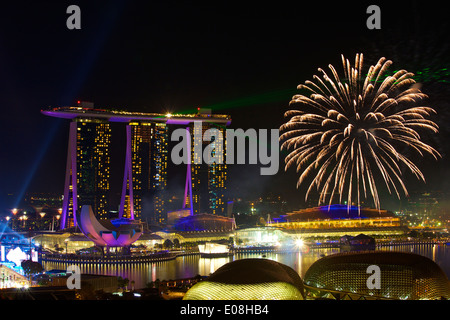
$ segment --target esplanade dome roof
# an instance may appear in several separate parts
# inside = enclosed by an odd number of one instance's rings
[[[306,273],[303,280],[308,292],[311,288],[324,292],[328,290],[355,293],[367,296],[373,296],[392,299],[410,299],[414,300],[423,299],[450,299],[450,284],[448,278],[442,270],[433,260],[421,255],[405,252],[383,251],[372,251],[368,252],[350,252],[334,254],[320,259],[313,263]],[[373,273],[367,271],[369,266],[378,266],[380,271],[380,288],[368,288],[367,280]]]
[[[297,272],[287,266],[272,260],[266,259],[241,259],[226,264],[218,269],[204,281],[199,282],[189,289],[184,298],[186,300],[304,300],[304,294],[303,283]]]
[[[224,265],[215,271],[207,280],[211,281],[230,284],[248,284],[274,282],[285,282],[293,285],[300,289],[303,289],[303,283],[298,273],[288,266],[269,259],[263,259],[256,258],[252,259],[242,259],[231,262]]]

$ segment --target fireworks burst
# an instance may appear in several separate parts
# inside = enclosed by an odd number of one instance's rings
[[[380,210],[380,204],[377,185],[375,181],[377,176],[381,177],[390,194],[395,193],[400,200],[400,190],[409,195],[403,179],[402,167],[406,167],[419,179],[425,181],[425,177],[416,165],[406,155],[405,151],[416,153],[423,157],[426,153],[431,155],[436,159],[441,156],[435,149],[421,141],[420,131],[438,133],[438,126],[428,117],[436,111],[429,107],[415,105],[426,97],[412,79],[413,74],[404,70],[397,71],[391,76],[385,76],[386,71],[393,62],[382,57],[375,66],[371,66],[366,74],[363,73],[363,54],[357,54],[354,67],[341,55],[345,77],[341,79],[333,66],[329,65],[331,76],[319,68],[322,78],[316,75],[312,76],[315,81],[307,81],[296,88],[309,91],[309,96],[301,94],[293,96],[290,105],[299,105],[298,110],[290,110],[284,114],[291,119],[280,127],[282,144],[281,149],[292,150],[285,158],[286,170],[294,165],[300,174],[297,189],[310,176],[314,177],[306,192],[306,199],[315,188],[319,193],[319,205],[326,204],[327,200],[332,204],[333,198],[339,193],[339,202],[347,193],[347,202],[350,206],[354,199],[360,205],[362,196],[367,199],[370,194],[376,208]]]

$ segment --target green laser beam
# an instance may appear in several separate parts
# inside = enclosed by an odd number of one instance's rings
[[[252,95],[232,100],[220,102],[212,104],[201,107],[205,109],[210,109],[215,111],[222,110],[227,110],[236,108],[253,106],[255,105],[269,103],[283,101],[289,102],[294,94],[296,94],[298,91],[296,87],[292,88],[268,92]],[[199,110],[196,108],[190,107],[182,111],[173,113],[179,115],[196,113]],[[212,122],[209,122],[210,124],[220,128],[226,131],[226,125],[224,125]],[[257,139],[258,143],[262,143],[260,139]],[[245,136],[250,140],[249,136],[243,135]]]
[[[235,108],[243,107],[247,107],[255,105],[268,103],[281,101],[285,100],[289,102],[291,98],[296,92],[297,90],[295,86],[294,88],[286,89],[275,91],[262,93],[248,96],[226,101],[219,102],[203,106],[200,108],[210,109],[215,111],[222,110],[227,110]],[[185,114],[194,113],[198,111],[197,107],[188,107],[180,112],[176,112],[176,114]]]
[[[420,70],[416,71],[412,77],[415,81],[420,83],[425,82],[430,82],[434,81],[446,83],[450,83],[449,77],[450,73],[448,68],[442,68],[435,70],[430,69],[432,68],[427,67]],[[378,79],[378,82],[382,82],[389,76],[391,76],[400,70],[389,71],[389,69],[383,76]]]

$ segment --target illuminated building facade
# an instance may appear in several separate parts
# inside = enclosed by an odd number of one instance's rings
[[[108,201],[110,170],[110,154],[111,130],[109,122],[98,119],[75,118],[70,124],[69,143],[66,172],[65,188],[63,202],[63,219],[62,224],[67,227],[71,227],[76,224],[73,210],[80,210],[83,205],[91,205],[94,209],[100,219],[106,219],[108,210]]]
[[[319,235],[340,237],[344,234],[356,236],[362,232],[367,235],[405,235],[409,229],[401,224],[400,218],[388,211],[368,208],[360,208],[353,206],[349,207],[345,205],[331,205],[300,210],[275,218],[266,225],[282,228],[285,232],[293,234],[301,234],[305,236],[315,236]]]
[[[292,237],[278,228],[268,227],[255,227],[251,228],[244,228],[236,229],[234,235],[234,241],[237,246],[276,246],[282,243],[288,243]]]
[[[155,223],[159,224],[167,222],[167,212],[166,205],[167,197],[166,193],[167,185],[168,149],[168,126],[164,123],[154,123],[154,129],[152,143],[151,171],[151,191],[153,202],[153,213],[151,220]]]
[[[193,114],[165,114],[121,111],[97,109],[91,104],[84,106],[82,102],[76,107],[58,107],[40,111],[45,115],[72,120],[70,126],[64,197],[60,225],[61,229],[76,225],[76,216],[73,211],[80,209],[82,205],[91,205],[96,215],[101,219],[106,218],[110,170],[110,157],[109,152],[111,133],[109,122],[126,123],[127,144],[123,184],[119,212],[119,217],[134,219],[140,218],[148,212],[149,222],[158,223],[165,223],[167,219],[165,190],[167,185],[168,139],[168,125],[182,125],[188,127],[195,122],[206,122],[225,127],[231,123],[231,118],[227,115],[214,115],[201,113]],[[211,208],[212,214],[222,214],[226,211],[224,197],[226,174],[226,165],[213,165],[206,168],[207,179],[202,181],[203,186],[207,180],[207,193],[201,197],[200,184],[193,181],[197,197],[197,208]],[[151,208],[145,209],[147,191],[150,196]],[[192,175],[199,176],[203,169],[192,168]],[[200,206],[201,200],[207,200],[207,205]]]
[[[78,209],[85,205],[92,205],[99,219],[106,219],[108,210],[108,198],[110,186],[110,156],[111,130],[109,122],[93,119],[81,119],[77,121],[78,125],[77,132],[77,168],[78,200]]]
[[[215,230],[216,231],[232,231],[236,229],[235,219],[217,215],[207,214],[201,214],[191,215],[184,217],[178,219],[174,226],[174,230],[181,231],[190,231],[194,232],[209,231]]]
[[[150,170],[151,148],[152,127],[151,123],[143,122],[145,123],[134,122],[129,123],[131,127],[131,150],[133,189],[134,213],[136,218],[140,218],[142,211],[142,199],[150,190]],[[128,208],[124,211],[127,212],[126,217],[131,217],[129,212],[130,208],[128,204]],[[129,203],[129,197],[126,201]]]
[[[161,224],[166,222],[167,218],[167,212],[165,208],[165,193],[167,185],[168,142],[168,126],[164,123],[159,123],[142,121],[138,122],[134,121],[129,123],[131,131],[131,159],[132,175],[134,216],[137,220],[146,216],[153,223]],[[124,212],[124,216],[129,217],[131,208],[129,204],[130,198],[127,193]]]
[[[227,170],[227,166],[225,162],[226,152],[225,126],[221,126],[207,121],[202,121],[200,125],[194,123],[191,126],[190,131],[193,137],[191,146],[192,152],[191,176],[192,190],[193,214],[206,213],[218,215],[227,215],[227,202],[225,196],[226,190]],[[203,150],[205,145],[209,145],[212,151],[209,156],[218,160],[211,163],[208,159],[200,159],[204,152],[199,153],[195,150]],[[207,130],[216,129],[219,134],[208,136]],[[201,141],[195,137],[204,137]]]
[[[0,289],[16,287],[24,287],[25,285],[29,285],[29,282],[27,278],[23,275],[8,267],[2,264],[0,264]]]

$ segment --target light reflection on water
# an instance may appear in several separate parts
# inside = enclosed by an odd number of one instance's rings
[[[322,257],[340,252],[337,248],[329,248],[327,249],[318,249],[307,252],[285,253],[264,253],[264,257],[259,253],[237,254],[233,256],[222,258],[201,258],[197,255],[185,256],[178,257],[174,260],[164,261],[151,263],[131,264],[115,264],[111,265],[93,264],[79,264],[82,273],[93,274],[101,274],[119,276],[135,281],[135,288],[141,288],[145,287],[147,283],[157,280],[165,280],[187,278],[193,277],[199,274],[203,276],[207,276],[215,272],[218,268],[227,263],[238,259],[253,258],[262,258],[271,259],[289,266],[298,272],[303,279],[306,272],[313,263]],[[440,245],[404,245],[402,246],[383,247],[378,250],[400,251],[416,253],[427,257],[435,261],[443,270],[450,279],[450,246]],[[65,270],[68,264],[64,263],[44,262],[43,265],[46,270],[58,269]]]

